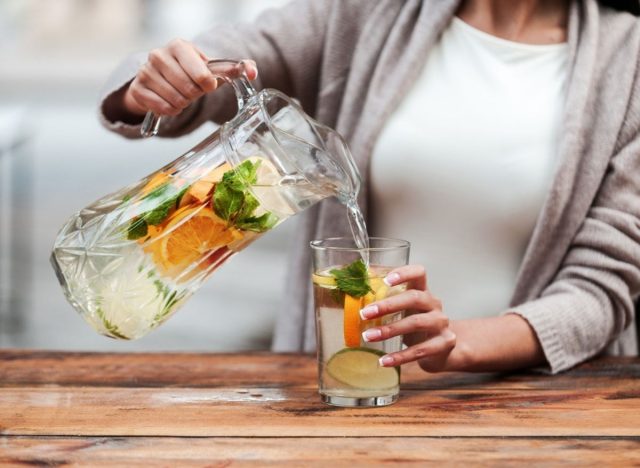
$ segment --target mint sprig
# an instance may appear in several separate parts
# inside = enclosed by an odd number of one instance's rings
[[[264,232],[275,226],[279,218],[269,211],[257,217],[255,213],[259,206],[259,202],[250,191],[250,186],[257,183],[257,171],[261,161],[254,162],[247,160],[234,169],[225,172],[220,182],[216,184],[213,195],[213,207],[216,214],[224,220],[242,230],[258,232]]]
[[[96,313],[98,317],[102,322],[105,328],[112,336],[120,339],[129,340],[130,338],[122,333],[117,326],[107,319],[105,313],[101,308],[97,308]]]
[[[188,187],[179,190],[170,183],[166,183],[156,188],[141,199],[144,200],[152,200],[157,199],[161,202],[153,209],[143,213],[131,220],[127,228],[127,238],[130,240],[136,240],[144,237],[148,234],[148,225],[160,225],[165,221],[173,209],[177,208],[183,195],[187,192]]]
[[[362,297],[373,290],[370,286],[368,273],[366,265],[362,259],[358,259],[352,263],[340,269],[334,269],[330,270],[330,274],[334,277],[338,289],[343,292],[353,297]]]

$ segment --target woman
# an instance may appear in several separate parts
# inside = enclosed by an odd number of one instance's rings
[[[224,121],[235,111],[229,87],[211,93],[218,86],[204,65],[205,57],[244,57],[252,60],[249,74],[260,86],[277,88],[300,100],[306,111],[341,133],[349,143],[365,183],[361,202],[369,201],[369,220],[374,234],[406,237],[413,242],[412,265],[392,271],[386,279],[392,284],[407,282],[408,292],[367,306],[360,314],[368,319],[406,308],[409,316],[394,324],[365,331],[365,339],[373,341],[404,333],[407,349],[381,358],[381,365],[399,365],[416,359],[424,370],[492,371],[544,365],[550,372],[559,372],[599,353],[636,354],[633,302],[640,292],[640,83],[637,74],[640,51],[640,28],[635,17],[590,0],[463,0],[300,0],[279,11],[266,12],[253,26],[214,28],[191,43],[180,40],[124,63],[110,79],[101,108],[105,126],[126,136],[137,137],[143,114],[149,110],[171,116],[161,129],[162,136],[180,136],[207,120]],[[275,350],[311,350],[315,348],[310,289],[309,240],[348,233],[343,207],[329,200],[304,213],[288,282],[290,309],[283,311],[276,329]]]

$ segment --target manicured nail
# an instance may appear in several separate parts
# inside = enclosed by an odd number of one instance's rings
[[[365,330],[362,334],[364,341],[369,342],[382,336],[382,333],[380,329],[373,328],[371,329]]]
[[[388,286],[392,286],[397,283],[400,279],[400,275],[397,273],[389,273],[383,280],[384,283]]]
[[[382,367],[388,366],[394,363],[394,358],[388,355],[384,355],[386,356],[382,356],[379,360],[379,365]]]
[[[369,305],[360,310],[359,315],[360,313],[360,317],[364,320],[367,320],[371,318],[376,316],[378,312],[378,307],[375,305]]]

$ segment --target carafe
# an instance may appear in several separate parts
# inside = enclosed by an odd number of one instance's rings
[[[256,239],[288,218],[327,197],[337,196],[345,203],[356,198],[360,184],[359,174],[345,143],[339,134],[309,117],[295,101],[277,90],[267,89],[257,92],[247,79],[242,62],[213,60],[207,64],[215,76],[233,86],[238,102],[237,115],[176,160],[143,179],[102,198],[74,214],[61,229],[54,243],[51,262],[68,301],[96,331],[112,338],[133,339],[141,337],[167,320],[203,283],[221,265]],[[160,119],[149,113],[142,127],[143,137],[156,133]]]

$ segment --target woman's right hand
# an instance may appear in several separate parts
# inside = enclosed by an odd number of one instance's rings
[[[149,110],[158,115],[177,115],[194,101],[205,94],[215,90],[220,85],[207,66],[208,57],[193,44],[181,39],[174,39],[164,47],[152,50],[149,54],[147,62],[139,69],[134,79],[124,93],[123,102],[126,111],[135,115],[145,115]],[[245,68],[248,77],[251,81],[257,77],[257,68],[255,62],[248,60],[244,60]]]

